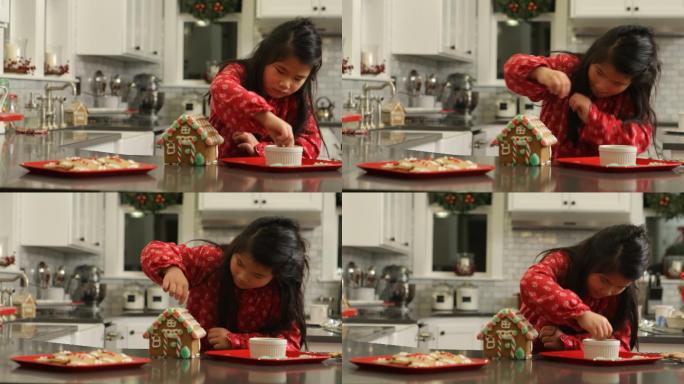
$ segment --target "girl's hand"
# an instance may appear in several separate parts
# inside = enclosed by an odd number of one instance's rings
[[[592,311],[586,311],[576,319],[579,325],[585,330],[590,333],[592,338],[598,340],[602,340],[608,338],[612,335],[613,331],[612,327],[607,318]]]
[[[211,328],[208,332],[207,337],[209,342],[213,347],[215,349],[230,349],[231,345],[227,338],[229,331],[224,328]]]
[[[578,93],[574,93],[569,100],[569,105],[572,110],[576,112],[582,121],[586,123],[588,119],[588,115],[591,108],[592,103],[590,99],[586,96]]]
[[[530,78],[545,86],[551,93],[561,98],[565,98],[568,96],[571,89],[571,83],[569,78],[566,73],[548,68],[548,67],[541,66],[537,68],[530,73]]]
[[[259,142],[253,134],[246,132],[237,132],[233,134],[232,140],[237,144],[237,147],[250,156],[255,156],[256,152],[255,147]]]
[[[561,350],[565,347],[563,343],[559,337],[565,334],[561,331],[560,331],[558,327],[552,326],[545,326],[540,329],[539,336],[545,348],[550,349],[557,350]]]
[[[290,124],[276,116],[276,115],[270,112],[260,112],[254,116],[265,128],[273,140],[276,145],[284,147],[290,147],[294,146],[294,137],[293,130]]]
[[[181,304],[185,302],[189,293],[189,283],[182,270],[178,267],[172,266],[167,269],[163,278],[162,287],[165,292],[167,292]]]

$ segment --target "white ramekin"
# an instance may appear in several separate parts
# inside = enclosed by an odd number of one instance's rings
[[[636,165],[636,160],[637,150],[635,146],[625,145],[599,145],[600,162],[602,166],[609,166],[613,165],[624,166],[632,166]]]
[[[615,339],[598,340],[592,339],[585,339],[583,342],[584,359],[619,359],[619,350],[620,342]]]
[[[274,145],[269,145],[265,147],[264,152],[266,160],[266,164],[270,166],[274,165],[289,166],[300,166],[302,162],[303,149],[301,146],[287,147],[281,147]]]
[[[256,337],[249,339],[249,345],[250,357],[255,358],[260,358],[264,357],[280,359],[284,359],[286,356],[286,350],[287,340],[280,338],[268,338]]]

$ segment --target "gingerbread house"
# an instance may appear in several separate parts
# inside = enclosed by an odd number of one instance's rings
[[[200,356],[200,339],[206,336],[206,332],[189,312],[185,308],[173,307],[162,312],[142,336],[149,340],[149,352],[151,357],[159,358],[164,357],[174,357],[184,359],[188,359]]]
[[[478,339],[483,341],[483,349],[485,357],[492,358],[508,358],[518,360],[530,359],[533,347],[533,341],[538,337],[538,333],[534,327],[516,310],[511,308],[506,308],[501,310],[488,322],[477,336]]]
[[[403,126],[405,123],[406,110],[400,102],[396,100],[390,100],[390,101],[382,105],[381,114],[382,117],[381,120],[383,124],[391,126]]]
[[[67,126],[86,126],[88,123],[88,111],[86,106],[84,103],[76,101],[66,108],[65,109],[64,114],[65,122]]]
[[[166,164],[188,164],[198,166],[202,166],[216,163],[218,159],[218,146],[224,142],[223,138],[215,128],[213,127],[205,116],[183,114],[163,133],[157,144],[163,145]]]
[[[17,307],[17,313],[18,317],[25,319],[30,318],[36,318],[36,302],[32,295],[27,292],[21,292],[13,296],[12,301],[13,306]]]
[[[497,137],[492,144],[499,146],[499,158],[502,165],[513,165],[522,164],[530,166],[537,166],[550,164],[552,156],[552,146],[557,143],[557,139],[540,119],[534,116],[526,115],[519,115],[512,119],[509,123]]]

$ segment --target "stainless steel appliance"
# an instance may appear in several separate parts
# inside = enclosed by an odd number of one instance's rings
[[[381,274],[380,295],[381,299],[392,304],[397,309],[403,313],[408,311],[408,306],[415,295],[415,284],[409,283],[411,272],[407,267],[398,265],[389,265],[384,268]]]
[[[97,310],[105,297],[106,289],[106,284],[101,283],[101,271],[98,267],[90,265],[81,265],[76,267],[67,284],[66,289],[73,302],[82,302],[93,309]]]
[[[157,121],[157,114],[164,104],[165,94],[159,91],[159,86],[161,79],[151,74],[137,74],[129,86],[128,97],[128,105],[130,109],[137,111],[133,118],[145,121]]]
[[[471,75],[459,73],[453,73],[448,76],[443,89],[441,98],[444,109],[453,111],[450,117],[459,120],[470,121],[472,118],[472,113],[478,104],[479,94],[477,91],[473,91],[473,84],[475,80]]]

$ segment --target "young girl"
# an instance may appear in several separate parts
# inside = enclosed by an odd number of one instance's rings
[[[275,144],[281,146],[303,146],[303,158],[314,159],[320,154],[321,136],[317,122],[313,116],[312,89],[322,62],[321,37],[308,19],[297,19],[278,26],[260,43],[250,58],[228,64],[216,77],[211,85],[211,111],[210,122],[221,133],[225,140],[220,149],[220,155],[224,157],[249,156],[262,156],[266,145]]]
[[[641,277],[648,264],[649,254],[649,243],[644,228],[631,225],[618,225],[603,229],[577,245],[544,251],[542,260],[528,269],[520,282],[521,312],[540,332],[535,348],[543,349],[581,349],[582,339],[590,337],[596,339],[614,338],[620,341],[622,350],[630,351],[637,344],[638,312],[635,280]]]
[[[657,56],[657,47],[651,31],[645,27],[629,25],[611,29],[596,41],[584,55],[566,54],[544,57],[519,54],[513,55],[504,65],[504,78],[509,89],[534,101],[543,101],[541,119],[559,140],[558,148],[553,151],[553,157],[598,156],[598,145],[609,144],[636,145],[639,154],[647,149],[656,123],[656,117],[651,102],[651,97],[660,72],[660,63]]]
[[[254,221],[228,245],[222,248],[215,244],[195,247],[152,241],[142,250],[141,261],[146,275],[182,304],[187,300],[187,309],[208,332],[207,338],[202,340],[203,350],[211,346],[217,349],[247,349],[250,337],[266,336],[286,338],[288,350],[298,351],[306,337],[306,328],[303,305],[303,282],[308,267],[307,246],[300,234],[298,224],[292,220],[278,217],[264,217]]]

